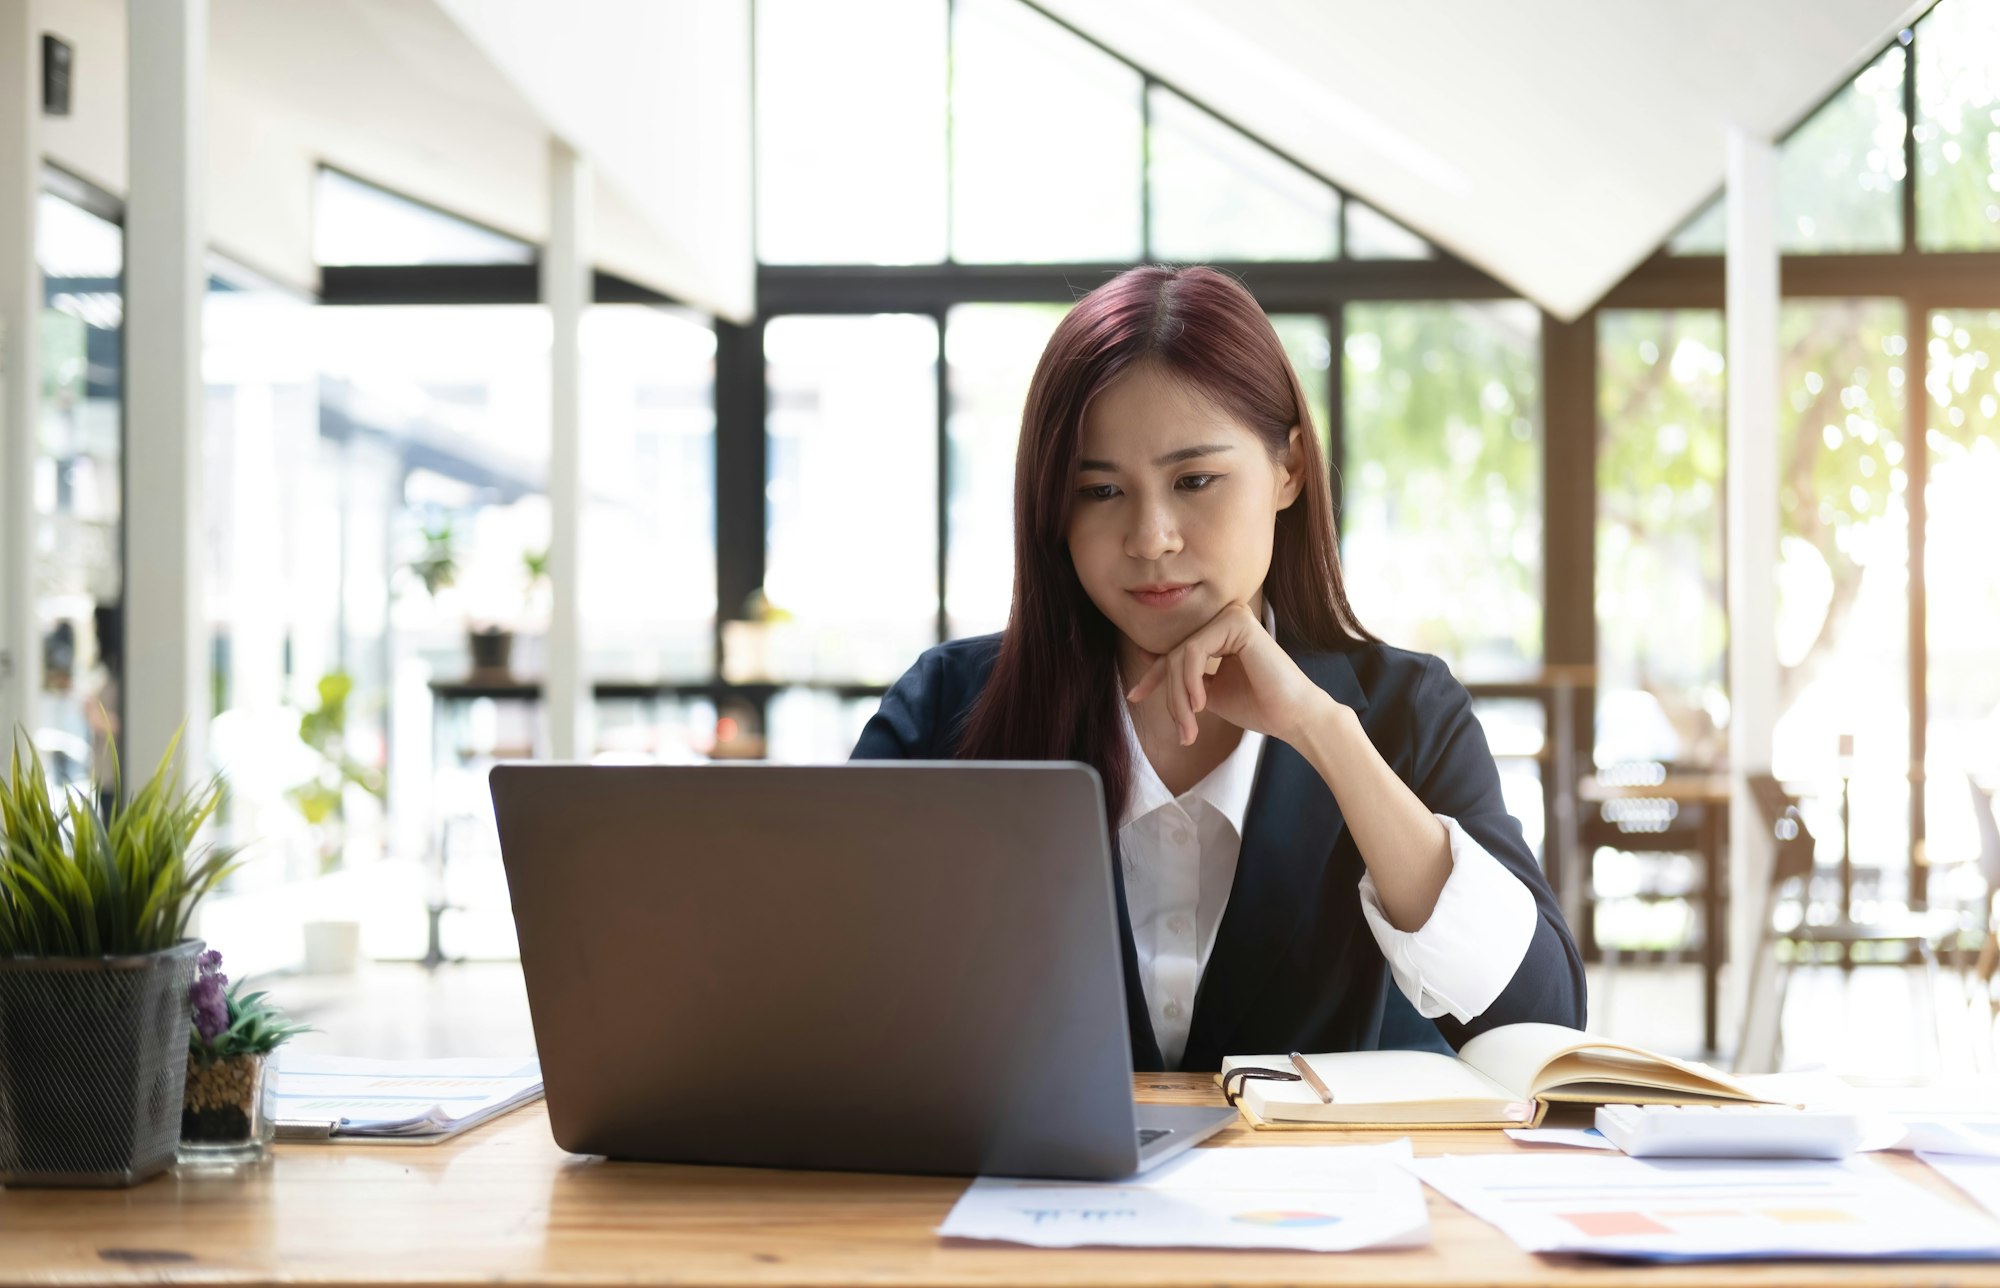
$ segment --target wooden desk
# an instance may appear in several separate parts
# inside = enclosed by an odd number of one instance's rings
[[[932,1233],[965,1185],[959,1179],[623,1164],[566,1155],[555,1147],[539,1103],[439,1147],[285,1145],[249,1178],[168,1176],[127,1191],[0,1191],[0,1285],[308,1285],[375,1288],[387,1285],[655,1285],[772,1288],[785,1285],[956,1286],[990,1288],[1013,1284],[1208,1288],[1226,1284],[1635,1285],[2000,1284],[2000,1264],[1800,1264],[1634,1267],[1521,1253],[1498,1232],[1427,1190],[1434,1240],[1427,1249],[1369,1254],[1032,1250],[986,1245],[945,1245]],[[1217,1096],[1207,1077],[1153,1074],[1138,1080],[1143,1099],[1208,1104]],[[1416,1136],[1419,1154],[1523,1149],[1495,1131]],[[1387,1140],[1381,1135],[1264,1133],[1231,1128],[1219,1141],[1228,1147]],[[1897,1155],[1888,1167],[1960,1203],[1958,1192],[1915,1160]]]

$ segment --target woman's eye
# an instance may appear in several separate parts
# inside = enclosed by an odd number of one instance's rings
[[[1098,501],[1108,500],[1118,494],[1115,485],[1101,484],[1080,489],[1081,494],[1087,499]]]
[[[1179,482],[1190,490],[1202,490],[1220,476],[1213,474],[1200,474],[1183,477]]]

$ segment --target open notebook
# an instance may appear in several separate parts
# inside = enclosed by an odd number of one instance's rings
[[[1669,1104],[1770,1103],[1747,1086],[1706,1065],[1676,1059],[1558,1025],[1525,1023],[1500,1027],[1467,1041],[1457,1058],[1436,1052],[1374,1051],[1310,1055],[1304,1057],[1335,1097],[1328,1105],[1304,1082],[1244,1079],[1238,1105],[1252,1127],[1520,1127],[1540,1124],[1551,1104]],[[1244,1065],[1290,1072],[1288,1055],[1226,1057],[1221,1077]]]

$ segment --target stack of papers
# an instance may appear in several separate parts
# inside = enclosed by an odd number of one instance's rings
[[[1903,1137],[1893,1148],[1915,1151],[1919,1158],[1989,1212],[2000,1217],[2000,1117],[1990,1113],[1926,1113],[1906,1112],[1895,1115]]]
[[[1990,1213],[2000,1217],[2000,1157],[1951,1154],[1920,1153],[1919,1157],[1933,1169],[1955,1185]]]
[[[542,1095],[539,1060],[470,1058],[398,1061],[291,1053],[282,1053],[276,1076],[276,1135],[283,1140],[365,1140],[424,1143],[441,1141]]]
[[[1657,1159],[1560,1152],[1534,1155],[1445,1156],[1409,1164],[1424,1181],[1531,1252],[1592,1254],[1664,1262],[1768,1257],[1961,1259],[2000,1256],[2000,1223],[1891,1175],[1868,1159],[1841,1162]]]
[[[1008,1242],[1039,1247],[1208,1247],[1329,1251],[1428,1245],[1431,1233],[1422,1189],[1406,1169],[1412,1154],[1405,1138],[1392,1144],[1352,1147],[1196,1148],[1140,1176],[1117,1182],[1067,1182],[980,1178],[967,1190],[937,1232],[944,1237]]]

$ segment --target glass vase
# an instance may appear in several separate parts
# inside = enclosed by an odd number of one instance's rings
[[[204,1061],[190,1054],[185,1082],[181,1138],[176,1160],[183,1165],[233,1166],[257,1162],[267,1155],[274,1133],[276,1083],[269,1055],[247,1054]]]

